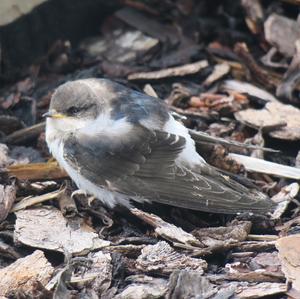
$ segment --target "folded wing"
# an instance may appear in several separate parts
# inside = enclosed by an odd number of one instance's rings
[[[185,146],[185,141],[183,137],[159,131],[152,131],[137,125],[126,138],[116,138],[104,135],[92,136],[80,134],[70,136],[65,142],[64,157],[75,169],[92,182],[102,187],[125,194],[131,198],[140,197],[153,201],[181,207],[204,211],[220,213],[255,212],[264,213],[272,209],[273,204],[266,196],[255,190],[250,190],[236,182],[218,173],[207,164],[199,166],[199,169],[192,170],[175,164],[176,159]]]

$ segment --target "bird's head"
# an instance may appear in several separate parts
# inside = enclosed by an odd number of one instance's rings
[[[85,80],[80,80],[68,82],[57,88],[51,99],[49,111],[44,114],[44,117],[47,117],[47,127],[50,126],[60,132],[74,131],[90,125],[100,114],[106,112],[110,109],[108,101],[106,98],[109,94],[109,86],[107,86],[107,80],[100,81],[100,80],[87,79]]]

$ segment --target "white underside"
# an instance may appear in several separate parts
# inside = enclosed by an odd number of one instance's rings
[[[111,208],[115,207],[118,203],[125,206],[130,206],[128,199],[125,195],[107,190],[96,185],[88,180],[72,167],[70,165],[63,157],[63,143],[57,139],[53,141],[49,147],[52,154],[56,159],[61,167],[66,171],[75,183],[79,189],[84,191],[86,193],[94,196],[98,199],[102,201],[105,205]]]
[[[96,185],[85,178],[64,159],[63,137],[69,132],[67,130],[61,131],[60,128],[64,127],[64,129],[73,127],[70,120],[62,124],[62,120],[58,120],[48,119],[46,127],[46,140],[49,147],[50,151],[60,165],[69,175],[76,184],[78,188],[89,194],[93,195],[104,203],[108,207],[112,208],[118,204],[130,207],[127,195],[105,189]],[[146,124],[149,129],[161,129],[167,132],[185,137],[186,141],[186,145],[184,149],[175,162],[179,165],[183,165],[193,167],[200,164],[205,163],[204,159],[195,151],[195,144],[188,132],[187,128],[178,122],[170,115],[170,118],[163,128],[156,128],[155,125]],[[98,134],[101,127],[101,133],[107,133],[115,135],[116,138],[122,138],[126,137],[126,133],[131,129],[132,125],[130,124],[124,119],[113,121],[102,115],[98,120],[91,123],[86,126],[82,123],[75,129],[86,134]],[[132,199],[140,202],[149,200],[137,197]]]

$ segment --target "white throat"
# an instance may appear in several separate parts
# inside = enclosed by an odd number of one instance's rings
[[[123,137],[132,129],[133,125],[128,122],[126,118],[115,120],[110,117],[110,113],[102,113],[95,119],[82,119],[82,120],[73,118],[53,119],[47,119],[46,124],[46,141],[51,152],[57,160],[58,158],[56,155],[55,150],[53,150],[53,143],[61,142],[71,134],[83,134],[92,136],[96,136],[100,134],[106,134],[110,136],[119,137]]]

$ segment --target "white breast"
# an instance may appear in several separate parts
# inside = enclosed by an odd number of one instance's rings
[[[89,194],[94,196],[98,199],[102,201],[105,205],[111,208],[115,207],[118,203],[124,206],[131,207],[127,197],[125,195],[102,188],[96,185],[84,177],[76,170],[64,159],[63,150],[63,143],[57,139],[55,141],[50,143],[49,147],[51,152],[60,165],[69,175],[75,183],[79,189]]]
[[[102,201],[105,205],[111,208],[115,207],[118,204],[125,206],[130,207],[130,203],[126,195],[108,190],[98,186],[85,178],[66,161],[64,157],[64,139],[68,133],[57,129],[63,127],[55,122],[57,120],[47,119],[46,128],[46,141],[50,151],[61,167],[65,170],[75,183],[79,189],[80,189]],[[91,126],[83,126],[78,129],[86,134],[97,134],[97,133],[101,127],[101,133],[108,129],[111,134],[123,134],[131,128],[125,120],[126,119],[121,119],[118,121],[113,123],[108,119],[102,116],[101,118],[97,119],[97,122],[93,122]],[[134,200],[143,201],[141,198],[134,198]]]

